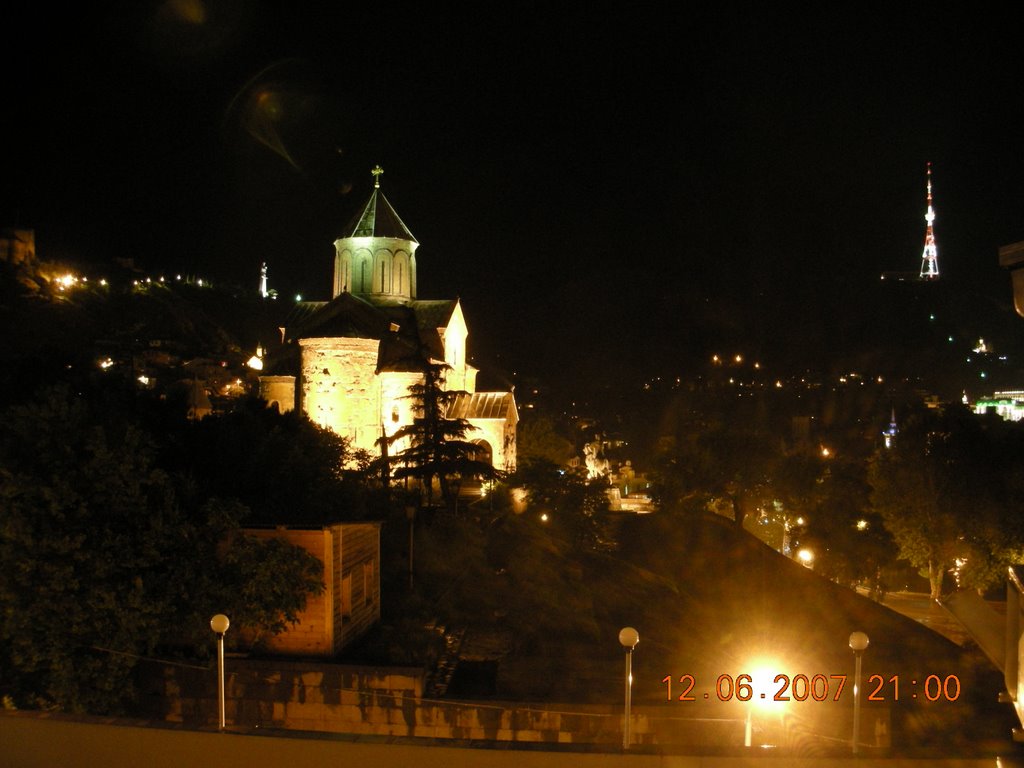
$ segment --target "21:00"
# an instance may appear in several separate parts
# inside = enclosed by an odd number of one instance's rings
[[[948,675],[943,678],[938,675],[932,674],[924,678],[922,690],[923,697],[928,701],[933,702],[943,699],[950,702],[955,701],[959,698],[961,691],[961,683],[957,674]],[[875,674],[869,677],[866,689],[870,690],[867,696],[867,701],[885,701],[890,700],[885,691],[887,684],[892,684],[891,701],[900,701],[900,680],[899,675],[893,675],[886,680],[883,675]],[[910,679],[910,699],[918,699],[918,679]]]

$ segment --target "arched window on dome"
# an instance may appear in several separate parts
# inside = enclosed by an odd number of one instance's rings
[[[351,262],[352,266],[349,282],[349,292],[359,295],[369,293],[371,288],[372,272],[372,256],[368,249],[360,248],[353,253]]]
[[[391,253],[385,250],[380,250],[374,256],[373,293],[388,294],[392,293],[391,278]]]

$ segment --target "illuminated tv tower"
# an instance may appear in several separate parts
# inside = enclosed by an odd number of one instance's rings
[[[936,246],[933,229],[933,224],[935,217],[932,201],[931,174],[931,164],[930,161],[927,165],[927,210],[925,218],[927,223],[925,237],[925,241],[919,278],[925,280],[937,279],[939,275]]]

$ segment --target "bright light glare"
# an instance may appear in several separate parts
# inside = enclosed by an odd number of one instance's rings
[[[797,552],[797,557],[800,561],[806,565],[810,565],[814,560],[814,554],[811,550],[806,548],[802,548]]]
[[[752,697],[750,701],[756,708],[763,710],[769,710],[777,712],[786,706],[788,702],[775,700],[774,695],[778,692],[780,685],[775,678],[780,674],[787,674],[778,660],[766,658],[757,658],[747,665],[751,679]]]

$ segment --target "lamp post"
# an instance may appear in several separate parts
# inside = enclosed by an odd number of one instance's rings
[[[407,505],[405,508],[406,514],[409,524],[409,590],[413,591],[413,572],[414,554],[413,550],[414,546],[414,522],[417,508],[413,505]]]
[[[223,614],[217,614],[210,620],[210,627],[217,634],[218,650],[218,692],[219,714],[219,730],[223,731],[225,727],[225,683],[224,660],[224,636],[230,625],[229,618]]]
[[[631,662],[633,650],[639,639],[639,635],[636,629],[631,627],[626,627],[620,630],[618,639],[621,645],[626,649],[625,668],[625,696],[623,742],[623,749],[628,751],[630,744],[630,719],[632,674],[631,669]]]
[[[861,683],[862,655],[869,645],[870,639],[864,632],[856,631],[849,636],[849,646],[853,651],[855,655],[854,707],[854,715],[852,741],[852,751],[854,755],[859,754],[860,711],[861,693]]]

